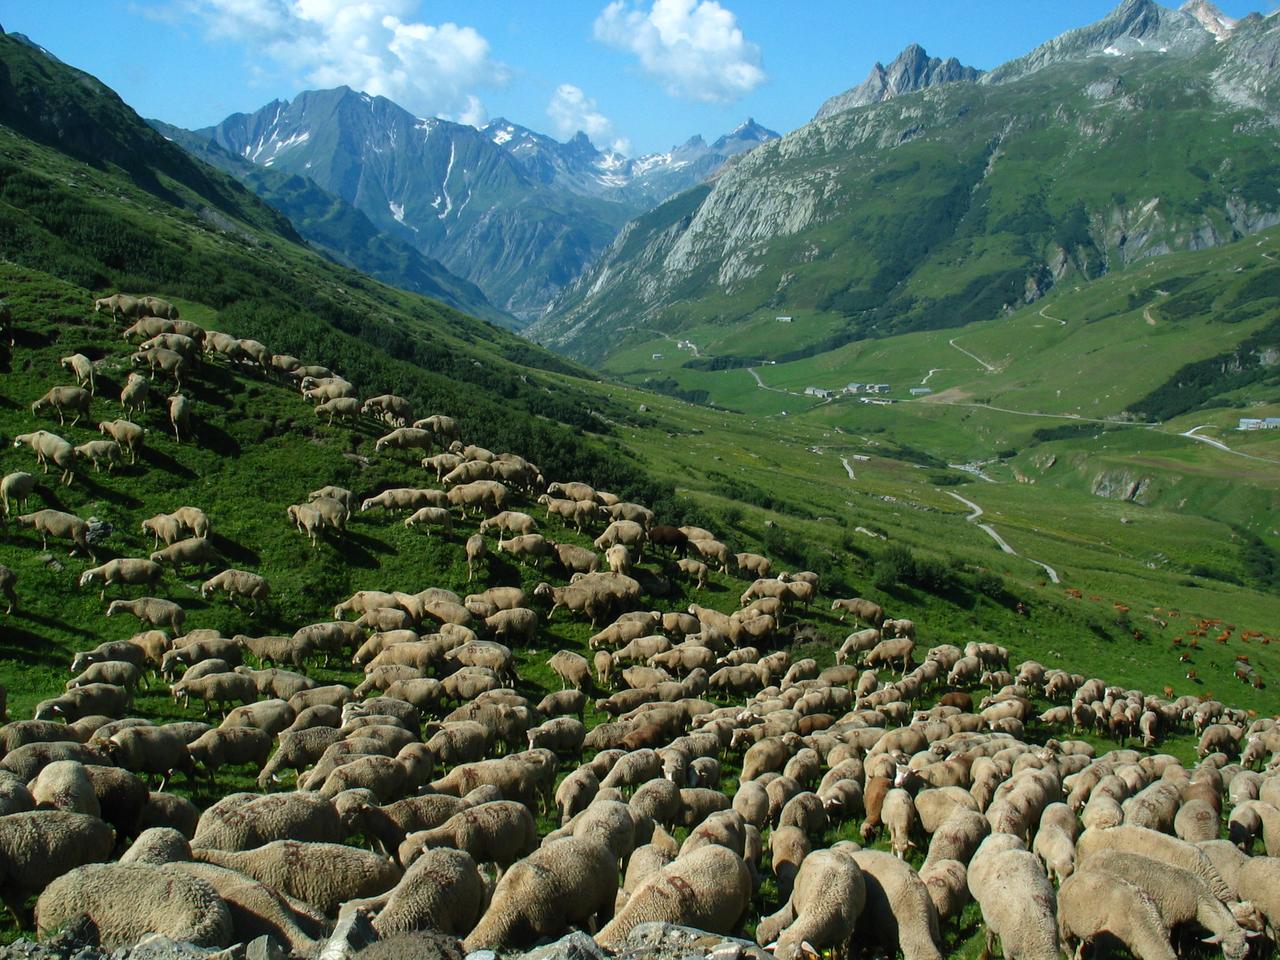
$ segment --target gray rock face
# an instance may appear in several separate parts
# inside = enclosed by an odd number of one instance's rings
[[[813,117],[817,120],[857,107],[884,101],[900,95],[943,84],[961,82],[975,83],[983,74],[981,70],[963,65],[953,57],[944,61],[935,57],[930,57],[922,47],[913,43],[906,47],[887,67],[877,62],[866,79],[860,85],[828,99]]]

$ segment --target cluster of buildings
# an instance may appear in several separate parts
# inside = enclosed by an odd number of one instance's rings
[[[1238,431],[1268,430],[1271,429],[1280,429],[1280,417],[1270,417],[1266,418],[1239,418]]]
[[[830,399],[839,395],[849,396],[861,394],[888,394],[891,388],[889,384],[857,383],[849,383],[842,389],[832,390],[815,386],[805,387],[804,394],[822,399]],[[863,398],[863,402],[870,402],[868,398]]]

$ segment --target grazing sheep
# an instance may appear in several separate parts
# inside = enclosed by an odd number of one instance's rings
[[[981,908],[985,929],[987,954],[993,953],[996,939],[1000,940],[1004,955],[1012,960],[1057,960],[1059,952],[1054,890],[1036,856],[1025,849],[1003,849],[991,845],[997,833],[980,848],[969,865],[968,882],[970,893]]]
[[[100,465],[106,463],[108,473],[112,472],[115,465],[121,463],[123,459],[123,454],[120,446],[115,440],[94,440],[75,446],[74,449],[78,457],[90,461],[93,465],[95,472],[100,472]]]
[[[1231,889],[1205,854],[1194,845],[1160,832],[1134,825],[1120,825],[1105,829],[1086,829],[1076,842],[1078,870],[1096,852],[1109,851],[1131,853],[1151,858],[1192,873],[1208,884],[1215,897],[1225,902],[1232,899]]]
[[[577,690],[589,689],[591,685],[590,666],[584,657],[571,651],[560,650],[547,661],[547,665],[561,680],[563,689],[570,687]]]
[[[411,529],[420,524],[427,528],[427,535],[430,536],[430,527],[435,526],[440,527],[447,536],[453,531],[452,515],[447,509],[439,507],[423,507],[404,520],[404,526]]]
[[[180,393],[169,396],[167,400],[168,415],[175,434],[175,441],[180,443],[182,439],[182,431],[188,430],[190,418],[190,400]]]
[[[502,483],[492,480],[479,480],[450,488],[447,494],[448,503],[459,508],[463,518],[467,516],[468,508],[473,508],[488,515],[492,515],[503,510],[510,496],[510,490]]]
[[[142,671],[132,663],[121,661],[102,661],[90,665],[65,685],[65,689],[69,690],[92,683],[106,683],[124,687],[132,693],[136,693],[137,687],[145,680]]]
[[[51,763],[42,768],[36,777],[27,787],[38,809],[54,809],[101,818],[101,808],[84,765],[74,760],[59,760]]]
[[[360,506],[361,512],[381,508],[389,511],[416,510],[426,506],[444,507],[448,501],[441,491],[430,489],[404,488],[391,488],[373,497],[365,499]]]
[[[408,867],[425,851],[433,848],[444,847],[465,851],[478,863],[494,863],[502,871],[538,848],[537,828],[532,815],[524,804],[512,801],[498,800],[462,809],[438,827],[409,833],[399,847],[397,860]]]
[[[1206,881],[1186,870],[1139,854],[1110,851],[1095,851],[1085,862],[1085,870],[1090,873],[1099,872],[1117,876],[1140,888],[1152,898],[1166,924],[1171,928],[1184,924],[1193,923],[1208,930],[1211,936],[1210,942],[1221,945],[1226,960],[1242,960],[1249,948],[1245,932],[1238,924],[1227,906],[1213,894]]]
[[[260,770],[265,764],[272,745],[271,735],[267,731],[249,726],[233,726],[210,729],[188,745],[188,750],[193,762],[204,769],[212,782],[221,767],[249,764],[256,770]]]
[[[252,678],[233,673],[215,673],[191,679],[185,676],[171,687],[171,692],[175,699],[181,697],[185,706],[191,697],[197,697],[204,702],[206,716],[211,705],[216,704],[219,712],[225,712],[227,704],[233,702],[242,704],[254,702],[257,696],[257,688]]]
[[[175,322],[179,320],[179,309],[168,301],[154,296],[145,296],[140,298],[144,309],[149,315],[166,319]]]
[[[855,619],[866,623],[873,627],[878,629],[884,620],[885,614],[882,606],[873,602],[859,598],[835,599],[830,607],[832,611],[841,610],[840,618],[843,623],[846,616],[851,614]]]
[[[520,535],[532,534],[537,532],[537,524],[534,518],[525,513],[514,511],[503,511],[481,521],[479,528],[479,533],[484,533],[491,529],[496,529],[507,534]]]
[[[77,549],[90,554],[88,543],[88,524],[76,516],[53,509],[37,509],[36,513],[25,513],[17,518],[20,525],[32,527],[40,536],[40,550],[49,549],[49,538],[72,541],[74,546],[70,552],[75,553]]]
[[[584,926],[595,917],[607,917],[614,907],[618,883],[617,859],[609,849],[596,839],[569,837],[539,848],[507,870],[495,888],[490,904],[477,925],[463,941],[463,950],[527,946],[539,939],[559,936],[568,926]]]
[[[189,506],[182,506],[169,515],[182,524],[183,528],[196,538],[209,538],[211,531],[210,521],[204,511],[198,508]]]
[[[72,445],[64,439],[47,431],[40,430],[34,432],[15,436],[13,444],[15,448],[25,445],[30,446],[35,453],[38,464],[42,466],[43,472],[48,474],[48,465],[51,461],[62,470],[60,482],[68,486],[73,478],[77,459],[77,455]]]
[[[255,611],[267,600],[270,590],[268,582],[258,574],[234,569],[227,569],[204,581],[201,586],[201,597],[207,599],[217,590],[225,591],[234,603],[241,596],[252,601]]]
[[[620,911],[596,936],[596,941],[604,948],[619,945],[637,924],[648,921],[662,921],[691,927],[717,934],[730,934],[737,928],[750,903],[752,888],[750,872],[742,858],[732,850],[714,844],[701,847],[681,856],[649,877],[636,888]]]
[[[794,890],[778,913],[760,919],[755,939],[763,946],[768,946],[779,960],[787,960],[810,954],[804,947],[820,951],[828,947],[841,952],[849,942],[866,899],[865,885],[861,871],[853,860],[838,851],[823,850],[806,857],[796,877]]]
[[[136,411],[146,413],[150,392],[150,386],[147,379],[136,373],[130,373],[119,397],[122,409],[126,411]],[[114,422],[130,422],[118,420]]]
[[[900,949],[905,960],[942,960],[939,948],[940,938],[936,912],[926,886],[910,865],[888,853],[870,850],[862,850],[848,853],[862,870],[866,892],[865,906],[859,920],[858,932],[890,949]]]
[[[203,812],[191,842],[192,849],[248,850],[276,840],[289,839],[305,841],[341,843],[346,834],[337,810],[329,800],[310,791],[261,796],[250,794],[230,794],[213,804]]]
[[[328,416],[327,424],[331,427],[336,417],[353,422],[357,420],[361,412],[362,406],[360,400],[354,397],[333,397],[317,405],[314,412],[317,417],[324,415]]]
[[[1137,960],[1175,960],[1168,927],[1151,897],[1144,891],[1120,877],[1101,871],[1086,870],[1075,874],[1062,883],[1057,896],[1057,921],[1062,944],[1071,956],[1079,956],[1085,945],[1105,934],[1118,939]]]
[[[700,589],[705,588],[709,571],[706,564],[696,560],[682,558],[676,563],[679,569],[694,580],[696,586]]]
[[[963,909],[970,901],[967,878],[967,871],[965,865],[956,860],[940,859],[925,865],[920,871],[920,878],[925,884],[938,916],[940,925],[954,919],[958,920]]]
[[[158,551],[152,553],[150,558],[153,563],[171,565],[176,573],[180,573],[182,568],[188,566],[203,568],[222,562],[223,558],[210,540],[205,537],[193,537],[178,541]]]
[[[111,602],[104,616],[111,617],[120,612],[126,612],[137,618],[140,622],[156,627],[167,626],[176,633],[185,620],[185,612],[181,606],[172,601],[150,597],[144,597],[133,600],[116,600]]]
[[[0,563],[0,595],[4,595],[7,605],[5,615],[11,614],[17,605],[17,598],[15,588],[17,578],[13,571]]]
[[[560,564],[570,576],[579,573],[587,574],[594,573],[599,569],[600,559],[598,554],[591,550],[572,544],[552,542],[554,550]]]
[[[25,900],[42,891],[58,877],[88,863],[103,861],[111,854],[115,840],[113,829],[99,818],[77,813],[41,810],[0,816],[0,896],[16,917],[25,915]]]
[[[286,839],[271,842],[247,851],[229,851],[210,849],[192,849],[195,860],[236,870],[289,896],[298,899],[327,915],[334,915],[341,904],[352,898],[374,896],[390,890],[402,878],[400,869],[377,854],[356,848],[333,843],[299,841]]]
[[[82,573],[78,585],[82,590],[88,586],[103,585],[99,595],[100,600],[106,600],[106,590],[114,585],[125,586],[156,586],[164,575],[164,568],[158,563],[144,559],[120,558],[109,561]],[[114,600],[105,612],[108,617],[120,609],[126,609],[143,622],[150,622],[153,627],[165,623],[176,629],[183,619],[179,616],[176,621],[167,607],[148,608],[145,604],[139,609],[150,609],[160,620],[153,620],[135,611],[121,600]],[[156,604],[169,604],[168,600],[156,600]],[[132,604],[140,604],[142,600],[133,600]],[[178,604],[171,605],[179,611]]]
[[[34,414],[47,407],[51,407],[57,412],[60,425],[66,425],[64,411],[73,411],[75,416],[71,423],[73,427],[82,416],[89,416],[93,393],[78,386],[55,386],[31,404],[31,412]]]
[[[37,935],[47,938],[78,916],[87,916],[93,925],[100,949],[109,950],[132,947],[151,932],[204,947],[229,947],[234,933],[229,909],[213,886],[195,877],[175,873],[159,865],[137,862],[82,865],[53,881],[39,897],[36,907]]]
[[[381,452],[384,448],[403,449],[419,449],[429,454],[434,438],[432,432],[428,430],[410,427],[401,427],[378,439],[375,443],[375,452]]]
[[[165,785],[174,772],[179,770],[185,773],[189,782],[195,779],[195,767],[185,739],[166,725],[153,727],[143,726],[125,728],[114,733],[106,744],[107,753],[117,765],[134,773],[160,777],[159,791],[163,791]]]
[[[144,315],[147,307],[142,300],[129,295],[117,293],[105,298],[95,300],[94,312],[99,312],[104,306],[110,310],[113,319],[130,318],[136,318]]]
[[[157,372],[173,378],[179,390],[183,385],[183,376],[188,364],[186,357],[175,351],[161,347],[157,347],[150,350],[136,352],[130,356],[131,365],[137,366],[145,364],[150,370],[150,380],[154,381]]]
[[[27,472],[16,471],[5,475],[0,482],[0,500],[3,504],[4,517],[8,518],[11,514],[11,504],[16,504],[18,509],[22,509],[36,486],[36,478]]]
[[[361,409],[362,414],[375,415],[389,424],[399,427],[407,427],[413,419],[413,410],[412,403],[403,397],[391,394],[385,394],[373,397],[365,401]]]
[[[426,851],[405,872],[398,884],[386,895],[369,904],[381,906],[373,920],[373,927],[380,939],[417,930],[433,930],[456,937],[464,936],[473,929],[483,913],[486,900],[485,884],[474,860],[464,851],[440,848]]]

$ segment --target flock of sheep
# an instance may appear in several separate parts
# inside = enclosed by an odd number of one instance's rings
[[[436,479],[363,497],[330,484],[285,511],[299,533],[340,543],[352,514],[383,511],[446,537],[476,521],[464,544],[470,577],[486,578],[489,547],[565,579],[533,588],[494,585],[465,597],[444,588],[358,592],[288,636],[229,636],[187,625],[182,605],[153,595],[112,600],[105,613],[137,617],[141,633],[76,653],[66,691],[0,729],[0,893],[11,910],[46,935],[87,915],[105,948],[133,944],[151,931],[212,947],[269,934],[294,955],[315,955],[346,920],[363,916],[383,942],[428,931],[460,940],[462,949],[515,950],[584,927],[604,949],[621,949],[640,923],[658,920],[731,936],[753,924],[756,941],[782,958],[882,950],[935,960],[970,902],[1007,958],[1045,960],[1109,937],[1143,960],[1169,960],[1189,930],[1237,960],[1280,927],[1280,726],[1212,701],[1157,696],[1011,658],[995,643],[916,645],[916,625],[862,598],[835,598],[829,607],[856,628],[832,648],[834,666],[792,657],[788,645],[824,637],[805,617],[821,589],[816,574],[775,572],[766,556],[733,552],[708,529],[665,525],[649,510],[577,482],[550,482],[526,459],[462,444],[458,424],[443,415],[415,421],[410,403],[390,395],[365,400],[332,372],[183,321],[163,300],[118,296],[97,302],[148,340],[133,361],[181,385],[195,376],[202,353],[293,377],[322,417],[375,416],[391,428],[377,450],[412,450]],[[142,521],[156,548],[149,558],[114,558],[79,575],[81,588],[153,590],[166,575],[222,568],[205,511],[190,506]],[[517,665],[556,614],[591,621],[587,653],[561,649],[545,659],[563,689],[530,699]],[[703,587],[711,567],[744,578],[738,609],[655,610],[677,574]],[[157,723],[131,715],[136,690],[160,676],[178,701],[202,700],[210,721]],[[256,775],[258,792],[230,793],[203,810],[165,788],[176,775],[191,783],[235,768]],[[267,580],[251,571],[220,569],[200,586],[258,608],[271,594]],[[41,534],[92,551],[86,522],[49,509],[18,517]],[[90,402],[53,389],[32,410],[88,415],[95,383],[92,363],[66,358]],[[40,430],[19,439],[70,479],[85,451]],[[1200,761],[1190,768],[1156,748],[1169,733],[1198,732]],[[142,443],[141,427],[101,424],[118,448],[98,455],[109,467]],[[320,660],[345,660],[363,679],[322,685],[306,674]],[[3,478],[5,516],[34,492],[30,473]],[[1140,740],[1142,747],[1098,753],[1079,732]],[[546,537],[551,523],[595,536],[594,549]],[[0,590],[16,602],[13,574],[0,566]]]

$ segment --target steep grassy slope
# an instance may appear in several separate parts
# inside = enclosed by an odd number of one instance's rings
[[[592,363],[657,334],[679,336],[703,327],[736,341],[733,356],[784,361],[825,353],[857,340],[997,318],[1059,285],[1068,287],[1148,257],[1224,243],[1272,225],[1280,214],[1280,173],[1275,130],[1265,119],[1274,109],[1276,92],[1257,53],[1280,46],[1280,20],[1244,22],[1228,41],[1193,52],[1100,57],[1056,63],[1004,84],[949,84],[818,120],[760,148],[716,181],[706,196],[685,195],[628,227],[601,260],[530,331],[533,338]]]

